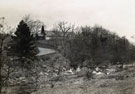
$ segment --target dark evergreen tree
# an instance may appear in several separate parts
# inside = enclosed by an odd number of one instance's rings
[[[45,34],[44,26],[42,26],[41,31],[42,34]]]
[[[35,56],[36,56],[38,50],[36,48],[35,44],[35,40],[32,34],[31,33],[29,28],[26,23],[22,20],[19,24],[15,33],[14,34],[16,35],[12,36],[12,41],[9,46],[10,46],[9,52],[12,56],[16,56],[17,57],[23,62],[21,62],[22,64],[27,60],[25,59],[30,59]]]
[[[43,34],[44,40],[46,35],[44,28],[44,26],[42,26],[41,30],[41,34]]]

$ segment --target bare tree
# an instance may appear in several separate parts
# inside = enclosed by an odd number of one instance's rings
[[[68,37],[69,33],[70,32],[74,32],[75,27],[74,29],[75,26],[70,24],[67,22],[62,21],[64,22],[59,22],[55,27],[56,30],[60,32],[61,32],[61,36],[64,37]]]
[[[4,43],[5,38],[6,40],[7,34],[8,32],[9,34],[9,31],[10,27],[5,23],[5,19],[6,18],[2,17],[0,19],[0,52],[1,54],[3,49]]]
[[[4,50],[5,45],[4,41],[5,43],[6,38],[8,35],[7,34],[9,30],[9,28],[7,24],[5,22],[5,17],[1,17],[0,20],[0,91],[2,89],[3,83],[2,85],[3,81],[2,80],[1,69],[4,63],[6,63],[5,60],[6,62]]]
[[[31,19],[33,18],[29,15],[26,15],[23,19],[24,22],[27,23],[28,27],[29,26],[31,32],[35,34],[36,33],[40,32],[41,31],[41,27],[44,26],[45,27],[44,23],[39,20],[37,20]]]
[[[62,49],[60,50],[63,55],[65,56],[65,53],[64,53],[66,49],[66,45],[67,41],[71,36],[73,33],[75,29],[75,26],[70,24],[67,22],[63,22],[65,21],[61,22],[59,22],[56,26],[55,24],[54,33],[56,35],[55,39],[56,38],[55,40],[58,40],[60,45],[60,48],[58,49]]]

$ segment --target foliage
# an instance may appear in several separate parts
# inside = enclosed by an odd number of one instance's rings
[[[4,85],[3,82],[4,84],[2,72],[2,68],[7,62],[8,64],[8,58],[5,53],[6,42],[5,44],[6,39],[8,36],[7,31],[9,31],[9,27],[8,26],[5,22],[5,17],[0,17],[0,93],[1,91],[1,90]]]
[[[23,20],[28,26],[30,30],[33,34],[35,34],[39,32],[40,32],[41,27],[44,26],[45,28],[45,25],[43,24],[44,23],[39,20],[37,20],[31,19],[33,18],[29,15],[25,15],[27,16],[24,16]]]
[[[75,67],[80,66],[84,66],[84,62],[87,61],[87,67],[93,67],[104,64],[105,63],[116,64],[118,63],[123,64],[128,63],[135,60],[134,56],[135,50],[134,52],[135,46],[129,43],[129,41],[124,37],[120,37],[114,33],[112,33],[109,31],[103,28],[98,26],[91,27],[85,26],[87,27],[81,27],[79,31],[80,32],[76,32],[75,37],[69,40],[70,39],[66,39],[66,45],[64,45],[66,49],[64,53],[65,53],[66,58],[68,58],[71,62],[71,66],[75,68]]]
[[[22,63],[26,62],[29,63],[31,62],[30,58],[31,59],[36,56],[38,50],[37,49],[35,45],[35,41],[33,35],[32,35],[30,30],[27,24],[22,20],[21,22],[20,20],[20,22],[15,33],[14,34],[16,35],[12,36],[12,40],[9,44],[10,47],[8,51],[8,55],[10,55],[14,57],[18,58],[21,60],[21,64]]]

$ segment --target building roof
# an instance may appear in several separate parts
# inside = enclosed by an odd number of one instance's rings
[[[44,35],[40,33],[38,33],[39,38],[40,37],[43,37]]]
[[[46,36],[53,36],[54,34],[54,32],[52,31],[44,31],[46,32]]]

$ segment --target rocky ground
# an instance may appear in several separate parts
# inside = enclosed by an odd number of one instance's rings
[[[95,70],[91,70],[87,68],[79,68],[76,70],[69,69],[69,68],[61,70],[61,71],[59,74],[58,71],[59,71],[57,67],[59,67],[59,65],[55,66],[55,68],[45,65],[43,65],[42,68],[39,68],[40,71],[39,72],[37,82],[24,84],[24,83],[28,82],[27,81],[24,76],[20,76],[19,74],[18,78],[14,77],[17,79],[12,79],[12,84],[15,84],[5,88],[2,90],[4,91],[3,94],[29,94],[31,93],[20,93],[17,91],[24,90],[28,90],[29,92],[33,92],[31,94],[135,94],[135,66],[129,65],[124,66],[124,67],[122,70],[116,66],[109,66],[108,68],[102,69],[98,68],[98,66]],[[34,81],[31,76],[29,80]],[[21,84],[23,83],[23,86],[20,87],[20,83]],[[26,73],[27,74],[28,74],[27,70]],[[48,62],[49,64],[51,63],[49,62]]]
[[[50,85],[47,85],[47,84],[36,92],[32,93],[33,94],[135,94],[135,67],[133,66],[132,68],[132,66],[120,71],[113,71],[108,74],[100,73],[94,74],[93,72],[93,78],[88,80],[87,77],[81,76],[76,75],[78,74],[73,74],[69,75],[66,77],[60,77],[62,78],[56,81],[56,78],[55,80],[51,80]]]

